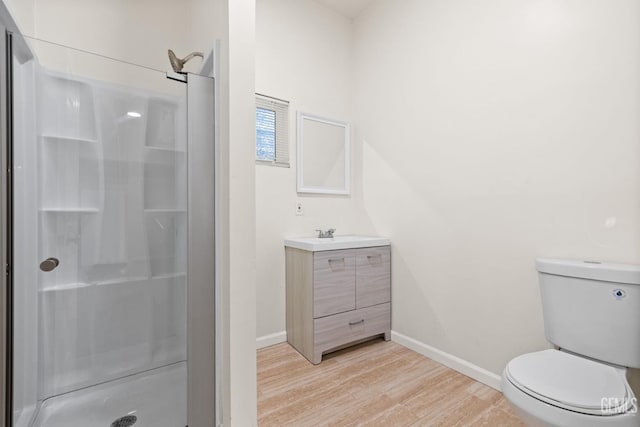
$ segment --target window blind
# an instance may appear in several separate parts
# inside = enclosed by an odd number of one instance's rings
[[[260,161],[272,162],[273,164],[283,166],[289,166],[289,145],[288,141],[289,123],[289,102],[259,94],[256,94],[256,159]]]

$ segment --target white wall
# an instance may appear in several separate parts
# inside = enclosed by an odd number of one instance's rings
[[[534,1],[410,0],[402,2],[379,0],[355,21],[355,101],[357,141],[362,151],[363,200],[367,218],[379,233],[390,237],[393,243],[393,330],[499,374],[511,357],[546,347],[534,258],[540,256],[640,263],[640,123],[640,3],[634,0],[611,2],[538,0]]]
[[[33,36],[35,32],[35,0],[2,0],[8,8],[14,19],[17,23],[20,30],[24,34]]]
[[[209,51],[214,43],[209,22],[194,22],[194,16],[208,16],[193,12],[213,9],[200,0],[192,0],[179,2],[167,0],[139,0],[135,1],[119,0],[107,1],[99,0],[74,1],[70,0],[35,0],[35,36],[41,39],[162,70],[170,70],[167,53],[167,49],[172,48],[180,58],[192,51]],[[197,57],[184,68],[190,71],[199,70],[201,62]],[[209,21],[213,19],[210,14]]]
[[[357,181],[353,186],[352,195],[347,197],[298,195],[296,191],[296,111],[301,111],[350,122],[353,118],[351,105],[352,83],[352,29],[351,20],[311,0],[258,0],[256,23],[256,92],[290,101],[290,168],[256,165],[257,283],[257,336],[261,337],[285,331],[285,266],[283,237],[310,236],[318,229],[337,228],[337,234],[364,233],[369,229],[359,221],[358,200],[359,189]],[[295,216],[296,199],[303,202],[304,216]],[[353,177],[358,177],[359,163],[355,161]]]
[[[228,239],[228,280],[223,286],[228,297],[229,310],[228,317],[228,340],[229,409],[225,414],[224,426],[257,426],[256,356],[255,349],[256,317],[256,292],[255,211],[255,102],[254,93],[255,75],[254,71],[255,39],[255,0],[228,0],[229,21],[228,56],[228,107],[228,125],[223,122],[221,126],[228,126],[228,140],[223,140],[225,168],[222,172],[225,177],[228,199],[223,202],[223,208],[228,207],[222,227]]]

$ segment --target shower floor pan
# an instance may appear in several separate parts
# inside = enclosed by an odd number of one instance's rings
[[[33,425],[35,427],[103,427],[131,425],[135,427],[185,427],[187,415],[186,397],[187,377],[186,362],[180,362],[169,366],[152,370],[117,380],[79,390],[51,398],[44,401]],[[135,416],[135,424],[129,424]],[[119,425],[116,420],[121,420]]]

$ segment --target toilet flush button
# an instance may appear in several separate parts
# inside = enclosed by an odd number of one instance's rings
[[[616,300],[621,300],[625,298],[626,297],[626,293],[624,290],[620,289],[617,289],[613,290],[613,295]]]

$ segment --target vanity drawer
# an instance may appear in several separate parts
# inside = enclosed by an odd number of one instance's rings
[[[361,308],[384,303],[391,301],[391,255],[389,246],[383,247],[374,247],[361,249],[357,252],[356,263],[356,299],[357,303],[356,308]]]
[[[313,297],[314,307],[314,318],[322,317],[355,309],[355,276],[356,256],[353,250],[321,251],[314,253]]]
[[[390,329],[391,316],[389,303],[378,305],[322,318],[314,320],[314,335],[315,351],[317,354],[357,340],[384,333],[389,333]]]

